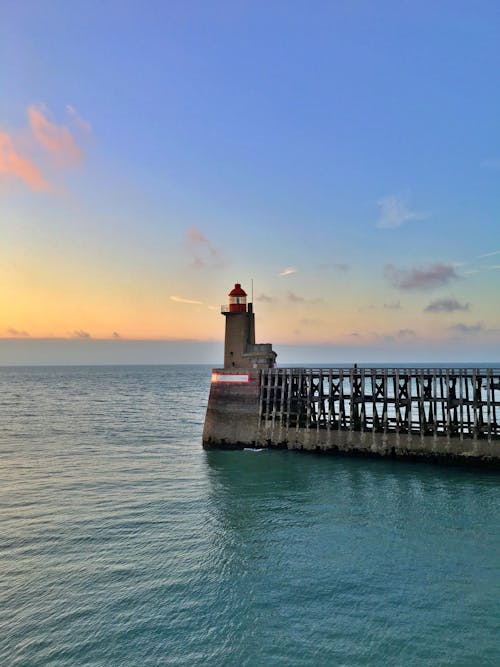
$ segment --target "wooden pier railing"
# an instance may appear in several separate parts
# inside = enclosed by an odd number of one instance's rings
[[[277,368],[261,371],[260,408],[260,420],[287,428],[324,429],[389,432],[468,438],[500,439],[500,368],[461,368],[449,369],[395,368],[391,369],[369,368]]]

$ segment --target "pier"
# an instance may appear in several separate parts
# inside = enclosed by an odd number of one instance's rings
[[[359,456],[395,457],[485,464],[500,468],[500,368],[356,368],[276,368],[276,355],[271,344],[256,344],[253,304],[246,304],[246,295],[238,283],[229,295],[230,305],[223,312],[226,317],[224,368],[213,370],[202,443],[206,449],[277,448],[336,453]]]
[[[485,439],[500,438],[500,369],[373,368],[351,369],[277,369],[262,371],[259,407],[260,420],[274,427],[278,424],[286,428],[323,429],[345,431],[362,431]]]
[[[203,446],[207,449],[277,448],[349,455],[482,464],[492,467],[500,467],[500,369],[438,369],[406,368],[379,369],[330,368],[314,369],[272,368],[249,371],[214,370],[212,380],[203,436]]]

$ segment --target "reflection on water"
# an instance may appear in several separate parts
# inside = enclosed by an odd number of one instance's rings
[[[437,664],[494,664],[493,621],[499,602],[485,585],[497,566],[498,532],[492,531],[498,506],[498,491],[496,475],[435,468],[425,465],[309,456],[281,452],[209,452],[212,513],[218,522],[212,536],[212,548],[227,575],[221,595],[237,605],[237,618],[252,622],[253,651],[279,664],[385,664],[390,655],[399,664]],[[470,618],[477,618],[481,606],[484,626],[471,625]],[[483,601],[478,605],[478,590]],[[479,659],[476,647],[482,646]]]
[[[9,666],[178,665],[489,665],[496,664],[498,601],[498,477],[492,473],[440,468],[422,464],[322,457],[291,452],[203,452],[201,434],[211,369],[204,367],[118,367],[114,368],[0,369],[0,664]]]

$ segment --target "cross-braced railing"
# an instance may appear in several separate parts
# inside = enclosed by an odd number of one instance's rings
[[[396,368],[392,369],[367,368],[363,369],[328,368],[306,369],[281,368],[261,371],[260,419],[265,422],[279,423],[287,428],[328,429],[412,433],[426,435],[448,435],[454,437],[500,439],[500,369],[461,368],[447,369]]]

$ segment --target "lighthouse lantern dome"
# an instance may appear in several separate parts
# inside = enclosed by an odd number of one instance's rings
[[[246,312],[247,308],[247,295],[245,291],[241,288],[241,284],[236,283],[233,288],[229,293],[229,312]]]

